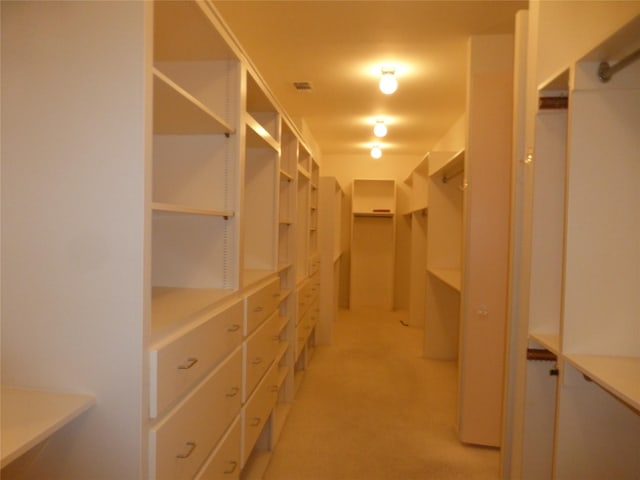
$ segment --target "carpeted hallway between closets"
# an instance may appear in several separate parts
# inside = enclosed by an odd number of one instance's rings
[[[422,359],[422,330],[402,325],[401,321],[406,321],[406,312],[354,311],[341,310],[334,326],[333,345],[317,347],[274,452],[263,480],[400,480],[497,479],[499,472],[499,452],[495,449],[466,446],[457,441],[455,429],[457,377],[455,362]]]

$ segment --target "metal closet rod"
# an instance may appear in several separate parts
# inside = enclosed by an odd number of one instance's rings
[[[464,172],[464,168],[460,169],[452,172],[446,173],[442,176],[442,183],[446,183]]]
[[[546,361],[557,361],[557,356],[550,351],[546,349],[528,348],[527,351],[527,360]]]
[[[617,64],[611,65],[607,62],[601,62],[598,69],[598,76],[603,83],[608,82],[614,74],[623,69],[630,64],[639,58],[640,58],[640,49],[638,49],[633,52],[619,61]]]

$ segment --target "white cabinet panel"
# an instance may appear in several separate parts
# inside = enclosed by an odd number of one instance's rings
[[[241,351],[239,347],[230,357],[213,372],[182,402],[158,424],[151,428],[149,438],[150,477],[159,480],[191,479],[234,418],[239,413],[241,405]]]
[[[242,301],[237,301],[233,305],[215,313],[207,320],[195,328],[178,338],[152,348],[150,352],[150,416],[154,418],[168,407],[191,387],[217,363],[235,347],[239,345],[242,339],[241,325],[242,321]]]

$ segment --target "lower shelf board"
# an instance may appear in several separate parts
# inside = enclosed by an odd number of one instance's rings
[[[457,291],[461,291],[462,279],[460,270],[453,269],[439,268],[428,268],[428,272],[435,277],[450,287]]]
[[[530,340],[532,340],[536,342],[548,350],[557,355],[559,355],[560,351],[560,342],[558,334],[552,334],[544,333],[530,332],[529,335]]]
[[[2,451],[1,466],[3,467],[63,427],[95,404],[95,397],[88,395],[61,393],[2,386],[1,395],[2,412],[1,425]]]
[[[232,298],[234,291],[225,289],[184,288],[164,287],[152,287],[152,331],[155,333],[161,332],[181,323],[182,322],[228,298]]]
[[[566,359],[578,370],[618,398],[629,405],[634,409],[640,411],[640,357],[605,356],[599,355],[571,354],[565,354]]]

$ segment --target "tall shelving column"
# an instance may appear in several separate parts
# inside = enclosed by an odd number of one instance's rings
[[[294,333],[295,345],[293,349],[294,353],[294,371],[295,389],[297,390],[302,380],[307,364],[306,346],[309,332],[308,314],[310,282],[309,278],[310,272],[309,252],[310,252],[309,236],[311,221],[309,216],[311,201],[311,173],[312,157],[310,152],[302,142],[298,142],[296,196],[296,211],[295,274],[296,280],[295,293],[296,307]]]
[[[341,228],[342,209],[344,193],[340,185],[334,177],[320,177],[319,190],[319,196],[320,210],[319,215],[321,271],[320,300],[321,307],[319,324],[316,329],[316,340],[321,344],[330,344],[332,337],[333,323],[337,317],[338,307],[340,264],[342,255]]]
[[[598,79],[599,63],[606,61],[614,64],[640,45],[640,17],[636,17],[605,41],[568,65],[553,78],[538,87],[539,106],[535,121],[535,142],[531,157],[535,178],[532,196],[533,212],[530,284],[528,293],[528,357],[539,350],[554,362],[527,361],[525,375],[522,459],[518,466],[522,479],[547,478],[578,478],[592,480],[609,477],[632,479],[640,477],[640,414],[640,331],[637,326],[640,250],[640,222],[632,209],[640,204],[637,182],[640,177],[640,141],[635,128],[640,122],[640,62],[630,63],[605,83]],[[557,376],[548,377],[551,368]]]
[[[351,257],[350,308],[374,307],[392,311],[394,307],[393,284],[395,265],[396,186],[394,180],[381,180],[355,179],[353,183],[352,194]]]
[[[640,448],[640,335],[637,316],[640,309],[640,216],[634,211],[640,203],[640,190],[637,185],[640,178],[640,136],[636,133],[640,120],[640,63],[635,61],[613,75],[609,82],[600,82],[597,71],[602,60],[614,64],[640,46],[640,16],[634,21],[571,66],[569,85],[569,119],[567,133],[566,210],[560,343],[561,353],[554,474],[559,478],[638,478],[640,474],[638,455]]]
[[[405,182],[410,187],[409,208],[406,213],[409,217],[411,227],[410,282],[409,309],[409,324],[419,328],[424,328],[426,312],[427,244],[428,186],[428,169],[429,153],[411,173]]]
[[[427,251],[426,306],[426,314],[424,331],[425,339],[424,353],[427,358],[454,360],[458,357],[458,334],[459,330],[462,257],[462,248],[464,151],[452,152],[436,152],[430,152],[428,166],[429,177],[428,188],[429,215],[427,221],[427,228],[429,233]]]
[[[238,55],[216,27],[206,5],[193,2],[154,2],[154,50],[152,201],[151,254],[152,328],[147,347],[150,367],[147,384],[150,394],[146,455],[150,478],[171,478],[177,475],[194,476],[215,449],[226,446],[225,461],[240,462],[242,368],[242,342],[243,306],[237,295],[242,283],[242,236],[245,220],[241,194],[244,181],[241,160],[245,158],[246,136],[244,120],[246,71]],[[195,451],[185,450],[188,441],[198,446]],[[235,393],[228,396],[216,394],[216,390]],[[198,417],[201,423],[194,427],[192,417]]]
[[[279,178],[280,128],[280,115],[270,98],[265,93],[250,72],[245,70],[246,82],[246,111],[244,115],[245,140],[244,157],[241,157],[241,168],[243,172],[242,195],[243,233],[241,238],[242,250],[242,285],[246,286],[275,272],[277,263],[277,226],[278,222],[277,201]]]
[[[558,367],[553,359],[560,353],[561,295],[562,287],[565,221],[564,205],[566,190],[565,185],[568,90],[569,74],[568,69],[539,88],[539,107],[535,121],[535,143],[530,159],[534,169],[534,180],[532,198],[532,231],[536,233],[531,240],[530,286],[528,319],[529,325],[529,347],[532,351],[545,350],[551,353],[550,360],[532,360],[527,362],[526,369],[527,380],[525,397],[528,407],[525,411],[523,442],[522,471],[526,478],[551,478],[553,453],[558,377],[550,374]]]
[[[240,86],[241,69],[239,60],[213,27],[199,5],[186,3],[156,2],[154,6],[154,67],[152,193],[151,213],[152,221],[151,275],[152,293],[152,331],[156,338],[199,311],[230,295],[238,286],[239,275],[237,262],[240,221],[237,214],[239,206],[236,194],[239,184],[237,160],[240,151],[239,138]],[[186,35],[196,31],[198,35]]]
[[[458,421],[459,438],[466,443],[497,447],[501,444],[507,321],[508,266],[509,260],[511,160],[513,100],[513,65],[514,37],[510,35],[481,35],[471,37],[469,44],[469,57],[467,99],[467,135],[465,153],[465,179],[467,183],[465,192],[463,254],[464,261],[461,297],[460,328]]]
[[[298,140],[287,122],[283,121],[282,126],[280,163],[278,233],[278,271],[280,282],[280,298],[279,313],[281,320],[280,338],[286,341],[286,351],[282,352],[279,362],[281,381],[281,387],[274,417],[274,429],[273,442],[276,442],[282,430],[294,397],[294,373],[293,369],[295,350],[295,272],[294,268],[295,254],[296,181],[297,173],[297,154]]]

